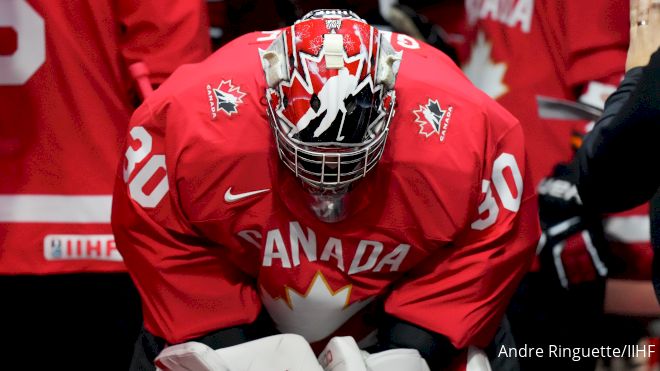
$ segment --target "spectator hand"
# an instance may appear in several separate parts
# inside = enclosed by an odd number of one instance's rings
[[[578,194],[576,185],[577,173],[575,165],[560,164],[555,167],[552,176],[544,179],[539,186],[539,206],[541,226],[543,231],[537,247],[537,252],[541,266],[541,272],[557,280],[564,288],[568,288],[572,285],[605,277],[608,272],[605,256],[607,251],[601,219],[586,213]]]
[[[655,52],[660,46],[660,0],[630,0],[630,41],[626,63],[626,71],[636,67],[641,67],[648,64],[651,54]]]

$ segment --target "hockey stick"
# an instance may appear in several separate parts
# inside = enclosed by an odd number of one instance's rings
[[[594,121],[599,119],[603,112],[601,109],[582,103],[561,99],[537,95],[538,113],[541,118],[548,119],[573,120],[583,120]]]

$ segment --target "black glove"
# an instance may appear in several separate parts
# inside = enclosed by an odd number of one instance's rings
[[[602,221],[600,216],[588,213],[582,205],[576,186],[577,176],[577,168],[575,162],[568,164],[560,164],[556,166],[551,177],[544,178],[538,187],[540,220],[542,230],[542,234],[537,247],[542,272],[558,280],[559,284],[565,288],[578,283],[600,279],[606,277],[608,273],[609,250],[604,235]]]

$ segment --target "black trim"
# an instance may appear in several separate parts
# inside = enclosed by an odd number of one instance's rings
[[[440,334],[435,333],[415,325],[387,315],[383,320],[383,325],[379,328],[377,348],[368,350],[369,352],[376,352],[398,348],[410,348],[417,349],[428,364],[431,369],[435,370],[447,368],[461,351],[454,347],[451,343],[448,338]]]

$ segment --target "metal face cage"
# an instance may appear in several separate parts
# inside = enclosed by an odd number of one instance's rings
[[[366,176],[376,165],[382,156],[387,138],[390,122],[394,112],[393,108],[395,96],[394,91],[386,92],[390,97],[389,109],[371,124],[370,138],[360,143],[347,143],[340,145],[325,145],[321,143],[302,142],[294,137],[291,132],[291,126],[278,120],[271,98],[272,91],[268,91],[266,95],[268,102],[268,116],[273,131],[280,160],[301,180],[314,188],[325,190],[336,190],[344,188],[353,182]]]

